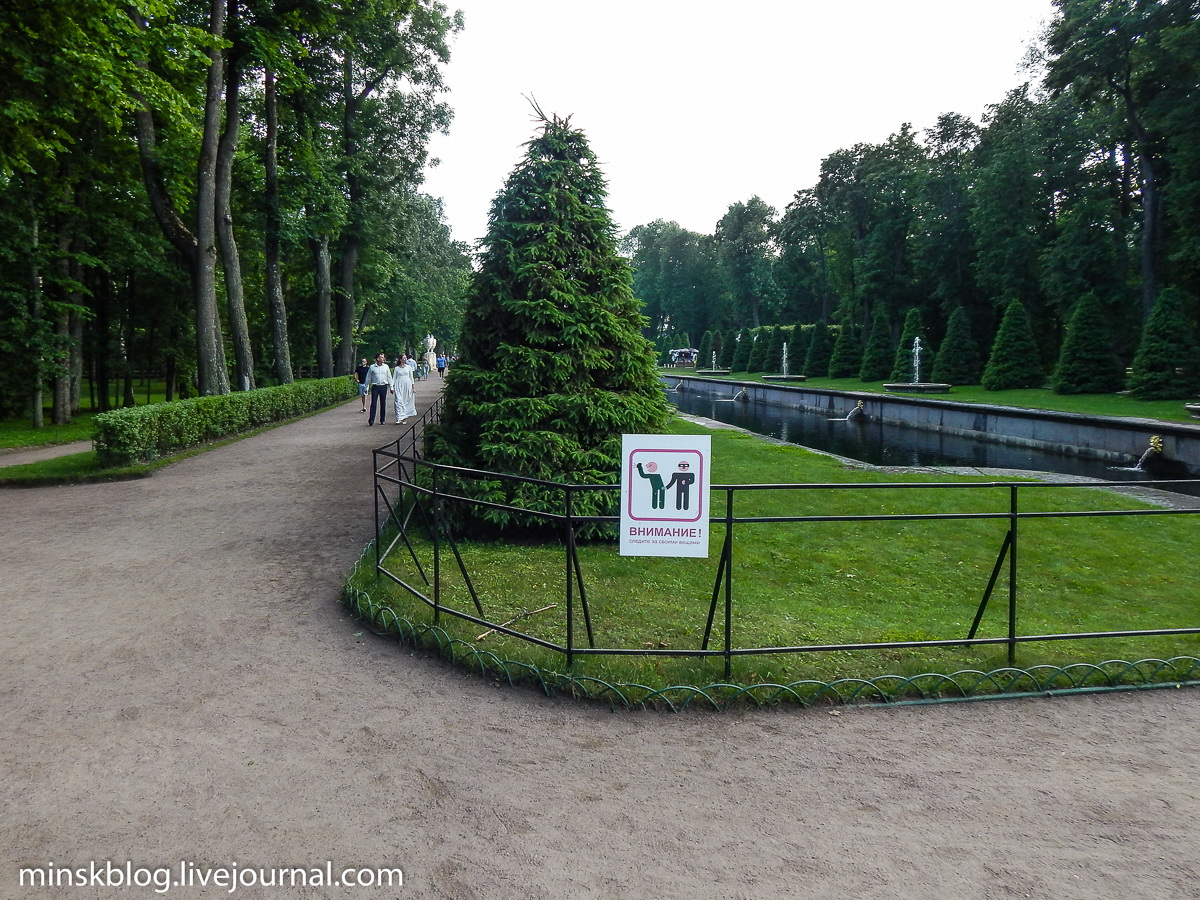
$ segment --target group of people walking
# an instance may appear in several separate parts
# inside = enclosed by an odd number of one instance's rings
[[[374,364],[368,365],[367,359],[362,359],[355,371],[363,413],[368,412],[368,394],[370,398],[368,425],[375,424],[377,417],[380,424],[386,424],[388,395],[392,395],[394,406],[394,422],[401,425],[409,418],[416,417],[415,400],[415,380],[417,365],[415,360],[402,353],[397,359],[394,368],[388,366],[385,354],[381,351],[375,358]]]

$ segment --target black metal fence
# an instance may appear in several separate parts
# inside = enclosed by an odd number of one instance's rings
[[[607,525],[615,529],[620,517],[574,515],[579,495],[601,491],[617,495],[617,486],[570,485],[431,464],[421,458],[414,433],[375,451],[376,570],[432,609],[435,621],[444,613],[564,655],[569,670],[578,656],[599,655],[722,657],[727,679],[735,656],[934,647],[1007,646],[1009,665],[1014,665],[1017,646],[1023,643],[1145,636],[1200,634],[1200,625],[1189,627],[1025,634],[1019,629],[1022,524],[1037,519],[1189,516],[1200,513],[1200,505],[1191,505],[1192,498],[1174,495],[1190,505],[1132,509],[1031,510],[1028,498],[1048,490],[1094,490],[1099,487],[1171,490],[1172,485],[1195,484],[1200,480],[1160,482],[1028,482],[760,484],[711,486],[710,524],[725,530],[713,573],[711,594],[702,642],[695,648],[597,646],[577,538],[581,528]],[[972,622],[964,636],[941,639],[761,646],[736,646],[737,588],[733,570],[739,541],[754,539],[755,529],[787,523],[918,521],[998,521],[1003,536]],[[469,571],[446,512],[456,506],[514,512],[544,523],[561,537],[564,641],[549,640],[488,617],[488,600]],[[884,514],[763,516],[738,514],[757,492],[867,492],[880,490],[910,492],[950,491],[975,493],[986,511]],[[454,486],[477,479],[514,485],[523,483],[559,493],[561,505],[555,512],[537,511],[455,493]],[[443,602],[443,571],[451,564],[470,597],[470,610],[454,608]],[[985,613],[999,593],[1005,606],[1006,633],[989,637],[977,636]],[[712,564],[712,560],[691,560],[697,565]]]

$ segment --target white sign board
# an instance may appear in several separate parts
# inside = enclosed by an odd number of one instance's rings
[[[708,557],[711,436],[685,435],[626,435],[622,439],[620,555],[635,556]]]

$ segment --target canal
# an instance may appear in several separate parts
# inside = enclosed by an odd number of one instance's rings
[[[711,419],[758,434],[874,465],[912,467],[971,467],[1039,471],[1115,481],[1151,481],[1157,479],[1188,476],[1168,472],[1145,472],[1135,468],[1139,460],[1131,456],[1126,465],[1024,446],[1018,446],[961,435],[860,419],[842,420],[817,412],[806,411],[755,400],[729,400],[693,389],[683,392],[667,392],[668,399],[682,412]],[[1200,484],[1171,486],[1173,491],[1200,496]],[[854,405],[847,399],[846,412]]]

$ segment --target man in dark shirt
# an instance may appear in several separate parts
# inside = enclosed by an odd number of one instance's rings
[[[369,369],[368,359],[362,358],[359,365],[355,370],[355,375],[358,385],[358,392],[360,397],[363,413],[367,412],[367,395],[368,391],[366,381],[366,376]]]

